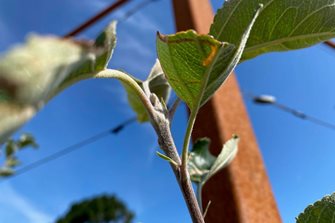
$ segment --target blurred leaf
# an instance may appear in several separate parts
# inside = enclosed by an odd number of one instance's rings
[[[79,43],[71,40],[65,40],[50,36],[44,37],[34,35],[29,37],[25,45],[20,45],[15,47],[0,58],[0,141],[0,146],[5,140],[28,120],[51,98],[68,86],[82,79],[92,76],[94,72],[98,71],[106,67],[115,45],[115,23],[112,23],[98,38],[95,44],[84,42]]]
[[[0,177],[6,177],[10,176],[14,174],[13,170],[9,168],[0,168]]]
[[[95,64],[95,71],[103,70],[103,69],[107,68],[107,66],[112,56],[114,49],[116,45],[116,21],[114,21],[110,23],[96,39],[94,47],[96,48],[94,49],[98,49],[101,51],[97,56],[97,58]]]
[[[157,43],[157,52],[164,72],[171,86],[179,97],[188,105],[191,111],[197,110],[204,104],[205,104],[226,79],[238,63],[242,54],[251,29],[259,13],[260,8],[248,22],[248,26],[245,30],[244,34],[240,36],[240,38],[235,47],[231,44],[220,42],[208,35],[200,35],[191,30],[188,31],[166,36],[158,34]]]
[[[147,80],[143,81],[133,78],[142,88],[145,92],[147,88],[147,90],[154,94],[165,103],[169,100],[170,92],[171,94],[171,89],[167,81],[163,72],[160,64],[157,59],[149,75],[148,76]],[[137,95],[132,88],[125,84],[123,84],[126,90],[128,97],[128,101],[130,105],[137,115],[137,120],[140,122],[145,122],[149,121],[149,118],[146,109]]]
[[[9,157],[11,158],[6,159],[5,166],[9,168],[13,168],[19,165],[20,163],[20,162],[17,158],[13,157]]]
[[[257,19],[251,32],[241,61],[246,60],[264,53],[275,51],[284,51],[307,47],[312,45],[335,37],[335,5],[334,1],[324,0],[305,1],[297,0],[255,0],[251,1],[237,0],[224,1],[222,9],[218,10],[210,30],[210,35],[213,35],[218,40],[234,44],[238,44],[243,34],[249,25],[254,15],[254,10],[257,9],[259,4],[264,4],[264,8]]]
[[[209,146],[210,140],[207,138],[202,138],[197,140],[193,146],[192,150],[189,155],[188,170],[192,181],[197,183],[201,183],[205,176],[207,175],[216,159],[210,152],[209,150]]]
[[[149,120],[149,118],[146,112],[146,110],[144,106],[139,98],[137,94],[133,89],[133,88],[126,84],[122,82],[121,82],[125,89],[127,93],[128,102],[131,107],[136,114],[137,116],[137,120],[140,122],[145,122]],[[133,78],[137,83],[138,85],[142,86],[142,81],[135,78]]]
[[[22,134],[17,142],[17,147],[18,145],[19,149],[24,149],[22,148],[28,147],[37,148],[38,146],[36,142],[34,137],[31,134],[25,133],[23,134]]]
[[[83,200],[79,202],[72,204],[67,213],[63,216],[55,221],[57,223],[104,223],[110,222],[111,223],[129,223],[133,222],[134,217],[134,213],[128,209],[126,205],[115,196],[113,195],[101,195],[103,196],[98,196],[88,199]]]
[[[4,144],[5,154],[6,155],[5,160],[4,166],[0,168],[4,173],[0,175],[1,176],[3,177],[12,175],[15,171],[14,168],[20,164],[20,160],[16,157],[16,153],[20,150],[24,149],[28,147],[37,148],[38,146],[34,138],[31,134],[27,133],[23,133],[17,140],[12,139],[8,139]]]
[[[36,110],[33,106],[29,105],[19,105],[12,103],[0,102],[0,110],[1,114],[0,119],[0,145],[4,143],[8,138],[9,137],[28,120],[33,117],[34,113],[35,115]]]
[[[314,204],[310,205],[305,209],[303,213],[302,213],[296,218],[296,222],[299,223],[331,223],[335,221],[335,192],[334,194],[327,196],[326,196],[319,201],[315,202]]]
[[[5,152],[6,158],[8,158],[14,155],[17,149],[17,146],[15,142],[11,139],[10,139],[8,140],[7,140],[5,148]]]
[[[92,73],[102,70],[106,68],[112,56],[114,49],[116,45],[116,22],[114,21],[108,25],[96,39],[93,45],[89,42],[76,42],[76,43],[85,47],[85,45],[90,48],[91,52],[88,56],[91,58],[83,63],[83,64],[73,71],[68,76],[60,85],[57,90],[57,93],[67,87],[81,80],[92,77]]]

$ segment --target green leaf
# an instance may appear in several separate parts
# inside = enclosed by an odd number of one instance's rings
[[[59,86],[56,93],[73,84],[81,80],[92,77],[92,73],[100,71],[106,68],[110,60],[116,45],[116,21],[113,21],[106,27],[96,39],[92,46],[91,43],[83,42],[77,42],[78,44],[89,47],[91,52],[89,55],[89,60],[85,61],[82,65],[73,71],[68,76]]]
[[[255,10],[260,3],[265,5],[257,20],[251,32],[243,55],[242,60],[247,60],[264,53],[275,51],[285,51],[307,47],[326,40],[335,37],[335,2],[331,0],[256,0],[249,1],[240,0],[229,0],[224,2],[223,7],[217,13],[211,27],[210,32],[216,39],[234,44],[238,43],[249,24],[253,16]]]
[[[213,176],[225,167],[233,160],[237,153],[238,149],[238,144],[239,140],[238,136],[235,135],[232,139],[228,140],[224,145],[218,157],[217,157],[210,170],[203,181],[203,185],[204,184]]]
[[[209,146],[210,140],[207,138],[202,138],[197,140],[193,146],[192,150],[189,154],[188,168],[192,181],[197,183],[204,184],[213,176],[221,170],[231,162],[235,156],[237,152],[238,148],[238,144],[239,138],[235,136],[226,142],[223,147],[218,157],[214,157],[209,150]]]
[[[9,168],[7,168],[3,167],[5,168],[0,168],[0,177],[6,177],[10,176],[14,174],[13,170]]]
[[[146,81],[143,82],[143,88],[147,87],[150,91],[152,93],[156,94],[157,97],[164,102],[167,103],[169,99],[171,91],[171,87],[166,79],[164,74],[160,63],[157,59],[156,62],[153,67]]]
[[[112,56],[114,49],[116,45],[116,21],[114,21],[109,24],[101,34],[97,37],[95,42],[94,47],[97,51],[101,51],[97,54],[97,56],[94,69],[96,71],[102,70],[106,68]]]
[[[5,162],[3,166],[4,167],[0,167],[0,170],[9,171],[12,173],[14,172],[13,168],[20,164],[20,162],[16,156],[16,153],[20,150],[24,149],[27,147],[31,147],[35,148],[38,146],[35,141],[34,137],[30,134],[26,133],[24,133],[16,140],[12,139],[8,139],[5,144],[4,146],[5,150]]]
[[[6,158],[7,159],[13,156],[17,150],[17,146],[15,141],[11,139],[10,139],[8,140],[7,140],[5,148],[5,152]]]
[[[25,133],[21,135],[19,139],[16,143],[19,149],[23,149],[27,147],[37,148],[38,146],[36,142],[34,137],[30,134],[29,133]]]
[[[196,110],[208,101],[209,99],[221,85],[236,66],[242,54],[251,29],[259,13],[260,8],[249,21],[248,26],[246,30],[237,43],[235,43],[236,48],[231,44],[220,42],[208,35],[200,35],[191,30],[188,31],[166,36],[158,34],[157,43],[157,49],[158,57],[160,61],[164,72],[171,86],[179,97],[187,104],[192,111]]]
[[[136,92],[133,88],[125,83],[121,82],[124,87],[127,93],[128,102],[131,107],[136,114],[137,116],[137,120],[140,122],[144,122],[149,121],[149,118],[147,114],[146,109],[139,98]],[[135,78],[133,78],[141,87],[142,85],[142,81]]]
[[[34,35],[29,37],[26,44],[17,46],[2,56],[0,58],[0,145],[6,141],[6,139],[35,114],[45,103],[62,90],[74,83],[85,78],[91,77],[93,73],[105,68],[110,57],[115,44],[115,25],[113,22],[97,40],[95,44],[88,42],[77,42],[68,39],[66,40],[49,36],[45,37]]]
[[[159,60],[157,60],[150,73],[148,76],[147,80],[143,81],[133,78],[141,87],[147,94],[154,93],[158,98],[162,100],[162,102],[167,103],[169,99],[171,91],[171,88],[167,81],[160,65]],[[130,105],[137,115],[137,120],[140,122],[145,122],[149,121],[149,118],[146,109],[139,98],[134,90],[126,84],[123,83],[128,96],[128,101]]]
[[[198,203],[201,205],[202,204],[202,200],[201,196],[203,187],[209,179],[225,167],[232,161],[236,154],[238,149],[238,142],[239,140],[237,136],[235,136],[226,142],[223,147],[218,157],[214,157],[209,151],[209,147],[210,139],[204,138],[197,140],[193,147],[192,151],[189,154],[188,166],[188,170],[190,177],[193,182],[197,184]]]
[[[170,162],[172,164],[176,166],[178,166],[178,164],[173,160],[169,157],[157,151],[156,150],[156,154],[161,158],[165,160]]]
[[[5,166],[9,168],[13,168],[19,165],[20,163],[20,162],[17,158],[13,157],[12,157],[8,159],[6,159]]]
[[[210,152],[209,150],[209,146],[210,140],[207,138],[201,138],[196,141],[193,146],[192,150],[189,154],[188,170],[192,181],[197,183],[201,183],[206,175],[208,174],[210,170],[216,159]]]
[[[314,204],[310,205],[305,209],[303,213],[302,213],[296,218],[296,222],[299,223],[331,223],[335,221],[335,193],[331,194],[333,195],[326,196],[319,201],[315,202]]]

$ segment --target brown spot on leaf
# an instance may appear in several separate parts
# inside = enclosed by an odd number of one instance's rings
[[[210,63],[211,65],[211,63],[216,55],[217,54],[218,46],[214,45],[210,45],[211,50],[208,56],[206,56],[208,57],[204,59],[202,63],[204,67],[205,66],[208,66]]]

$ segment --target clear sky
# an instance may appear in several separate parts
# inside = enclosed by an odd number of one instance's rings
[[[158,147],[152,127],[147,124],[132,124],[117,136],[111,136],[65,157],[15,178],[0,182],[0,222],[21,223],[52,223],[57,216],[61,216],[72,202],[104,193],[116,193],[136,214],[136,222],[151,223],[191,222],[180,192],[169,166],[154,154]],[[294,217],[310,203],[335,190],[335,179],[332,172],[335,168],[334,155],[335,132],[302,120],[271,107],[253,105],[248,98],[244,98],[254,127],[281,214],[285,223],[294,222]],[[236,70],[242,91],[247,92],[272,94],[282,103],[323,119],[335,123],[334,90],[335,77],[331,66],[335,58],[335,52],[321,45],[312,48],[286,53],[271,53],[241,64]],[[32,132],[40,145],[39,151],[26,150],[20,154],[23,165],[35,161],[60,149],[115,125],[132,116],[124,91],[118,82],[113,80],[87,80],[74,86],[59,95],[46,106],[39,114],[19,132]],[[21,43],[30,32],[60,35],[64,34],[95,13],[110,4],[111,0],[59,0],[55,1],[35,0],[0,0],[0,51],[4,51],[14,44]],[[172,10],[169,0],[162,0],[152,4],[118,25],[118,44],[109,67],[124,70],[139,78],[145,78],[155,60],[155,34],[157,30],[163,33],[174,33],[174,27]],[[141,0],[135,0],[81,35],[82,38],[93,38],[111,19],[119,19]],[[186,120],[185,108],[181,106],[177,112],[173,130],[177,145],[181,146]],[[213,0],[213,6],[216,10],[224,1]]]

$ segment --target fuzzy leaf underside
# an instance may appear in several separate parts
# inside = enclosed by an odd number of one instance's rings
[[[238,150],[238,146],[239,138],[235,136],[224,144],[222,149],[218,157],[214,157],[209,150],[209,146],[210,140],[207,138],[198,139],[194,145],[192,150],[189,154],[189,158],[188,167],[192,181],[200,184],[203,186],[210,178],[216,174],[231,162],[235,156]]]
[[[210,170],[212,166],[216,159],[210,152],[209,150],[209,146],[210,140],[207,138],[201,138],[196,141],[193,146],[192,150],[189,155],[188,170],[192,181],[197,183],[201,183],[206,175]]]
[[[241,61],[248,60],[261,54],[276,51],[284,51],[297,49],[307,47],[315,44],[335,37],[335,0],[255,0],[251,1],[239,0],[229,0],[224,2],[223,7],[218,10],[210,30],[210,34],[214,36],[218,40],[235,44],[239,41],[246,28],[249,24],[250,19],[253,17],[253,12],[260,3],[264,5],[263,9],[254,25],[250,35]]]
[[[45,103],[62,90],[74,83],[82,79],[90,77],[95,72],[106,67],[115,45],[115,23],[113,23],[103,32],[104,38],[100,37],[94,45],[88,42],[76,42],[72,40],[66,40],[50,36],[45,37],[34,35],[28,38],[26,44],[17,46],[12,49],[8,52],[0,57],[0,146],[12,134],[35,114]]]
[[[238,150],[238,146],[239,138],[235,136],[224,144],[222,149],[218,157],[215,157],[210,153],[209,148],[210,139],[206,138],[202,138],[197,140],[193,146],[192,150],[189,154],[188,169],[189,174],[192,181],[197,184],[198,203],[201,205],[202,203],[202,189],[206,183],[212,177],[228,165],[229,165],[234,158]]]
[[[331,223],[335,222],[335,192],[331,195],[325,196],[325,197],[311,205],[308,206],[304,211],[304,212],[299,215],[296,220],[297,223]]]
[[[233,136],[233,138],[227,141],[224,145],[219,155],[216,159],[207,175],[206,176],[203,181],[203,184],[205,184],[210,178],[216,174],[230,163],[235,157],[237,153],[238,149],[238,145],[239,139],[237,136]]]

